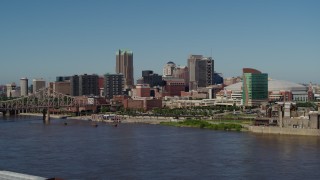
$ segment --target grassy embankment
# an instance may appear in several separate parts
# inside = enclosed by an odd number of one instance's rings
[[[242,125],[234,123],[223,123],[213,124],[203,120],[184,120],[186,121],[172,122],[162,122],[159,124],[164,125],[179,127],[191,127],[207,129],[218,130],[226,130],[237,131],[241,131],[243,127]]]

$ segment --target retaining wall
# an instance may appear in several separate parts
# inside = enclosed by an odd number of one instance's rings
[[[320,136],[320,130],[318,129],[310,129],[292,128],[285,128],[275,127],[257,126],[249,126],[249,131],[255,133],[272,134],[292,135],[299,135],[316,136]]]

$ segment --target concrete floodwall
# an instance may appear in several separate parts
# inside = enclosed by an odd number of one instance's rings
[[[270,134],[274,134],[291,135],[299,135],[316,136],[320,136],[320,130],[318,129],[310,129],[292,128],[284,128],[276,127],[258,126],[249,126],[249,131],[255,133]]]

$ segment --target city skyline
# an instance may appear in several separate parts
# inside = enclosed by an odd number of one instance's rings
[[[281,79],[301,83],[315,82],[320,83],[318,71],[320,55],[320,26],[317,20],[320,14],[318,10],[320,2],[316,1],[233,1],[224,2],[218,1],[184,2],[182,7],[179,1],[169,1],[153,2],[140,0],[135,2],[127,1],[89,1],[0,1],[0,19],[3,28],[0,29],[0,58],[2,63],[0,75],[0,84],[19,82],[20,78],[25,77],[29,79],[38,78],[43,78],[47,81],[54,81],[56,76],[80,74],[98,74],[113,73],[116,65],[114,52],[118,49],[128,48],[134,52],[134,79],[138,79],[142,70],[152,70],[156,73],[161,74],[163,65],[169,61],[173,61],[177,65],[186,65],[189,54],[200,54],[206,56],[212,56],[215,61],[215,70],[227,77],[241,75],[242,67],[252,67],[268,73],[270,78]],[[117,13],[117,7],[121,7],[127,13]]]

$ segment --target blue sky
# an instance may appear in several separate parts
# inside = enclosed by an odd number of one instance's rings
[[[49,81],[54,81],[56,76],[89,73],[103,74],[115,72],[115,53],[118,48],[132,49],[134,56],[135,78],[142,76],[140,71],[149,69],[161,74],[163,65],[170,60],[179,65],[187,65],[187,59],[190,54],[201,54],[208,56],[212,55],[215,60],[215,70],[222,73],[226,77],[241,75],[242,67],[252,67],[268,73],[271,78],[299,82],[313,82],[320,83],[320,1],[316,0],[202,0],[195,1],[171,0],[89,0],[56,0],[52,1],[34,0],[0,0],[0,84],[18,81],[21,77],[36,78],[42,77]]]

